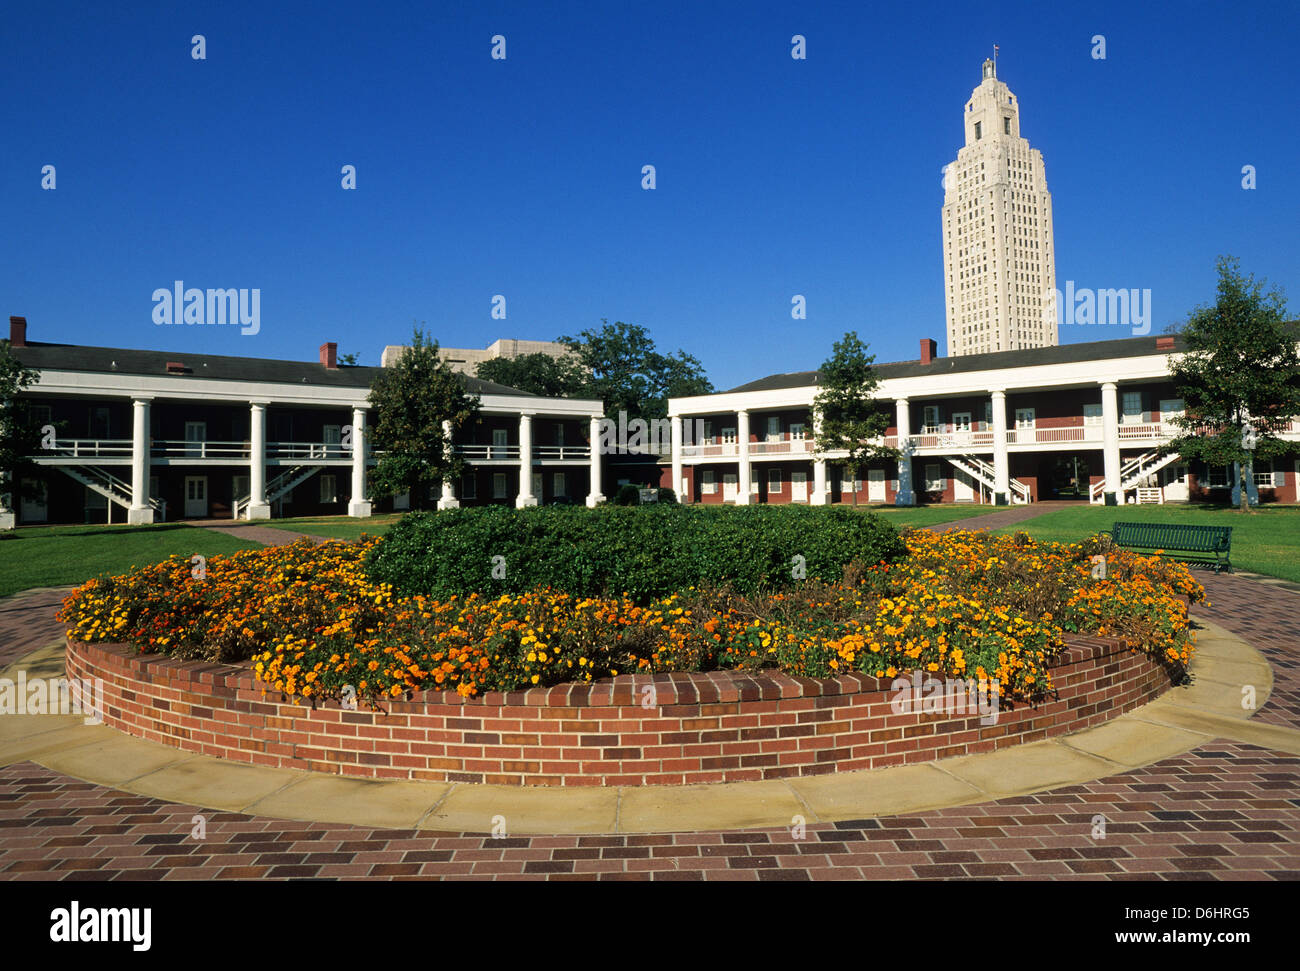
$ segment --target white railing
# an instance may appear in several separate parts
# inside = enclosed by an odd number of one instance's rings
[[[1153,423],[1135,423],[1125,424],[1121,423],[1118,427],[1120,441],[1143,440],[1166,440],[1177,436],[1181,430],[1171,424],[1160,422]]]
[[[534,445],[532,449],[532,455],[534,459],[554,461],[577,460],[590,459],[590,446],[584,444],[568,446],[552,445]]]
[[[251,451],[249,442],[163,440],[155,439],[152,443],[151,455],[161,457],[200,458],[249,459]]]
[[[128,456],[132,453],[133,445],[132,440],[94,439],[55,439],[52,448],[44,449],[38,453],[38,457],[56,456],[61,457],[93,458],[98,457]]]
[[[739,456],[739,444],[734,443],[710,443],[695,445],[683,445],[681,451],[684,458],[700,457],[705,458],[733,458]]]
[[[812,453],[814,444],[808,439],[784,439],[782,440],[755,442],[750,444],[751,455],[793,454],[802,455]]]
[[[461,444],[453,446],[455,454],[464,459],[481,461],[498,460],[518,460],[520,456],[519,445]]]
[[[268,458],[289,459],[352,459],[352,449],[339,443],[301,442],[272,442],[267,444],[266,453]]]

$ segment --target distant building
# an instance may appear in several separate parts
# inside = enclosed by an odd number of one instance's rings
[[[1017,99],[997,77],[994,61],[985,59],[982,80],[965,106],[965,145],[945,171],[942,216],[948,352],[949,357],[1051,346],[1059,344],[1053,294],[1055,283],[1051,194],[1047,190],[1042,154],[1021,137]]]
[[[512,339],[498,339],[484,349],[440,347],[440,355],[445,359],[449,360],[452,370],[473,376],[479,364],[485,361],[498,358],[512,359],[535,353],[542,353],[557,358],[567,355],[570,350],[564,345],[556,342]],[[385,346],[381,359],[381,365],[385,367],[392,366],[406,347],[398,345]]]

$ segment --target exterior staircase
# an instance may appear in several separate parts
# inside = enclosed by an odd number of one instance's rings
[[[1122,463],[1120,471],[1120,498],[1121,504],[1127,492],[1143,485],[1144,481],[1181,458],[1178,453],[1160,454],[1156,452],[1148,452]],[[1091,486],[1089,492],[1090,503],[1097,504],[1104,502],[1105,484],[1104,480]]]
[[[267,504],[276,502],[298,485],[305,481],[321,469],[320,465],[291,467],[268,481],[266,487]],[[233,513],[236,520],[245,518],[251,501],[251,493],[236,498]]]
[[[97,466],[74,466],[60,465],[55,467],[97,494],[105,497],[108,501],[129,511],[132,505],[132,487],[130,483]],[[166,502],[159,498],[149,498],[149,505],[155,512],[155,522],[165,522]]]
[[[983,485],[992,493],[997,492],[994,466],[976,455],[965,454],[963,455],[946,457],[950,464],[964,472]],[[1016,479],[1008,479],[1012,504],[1029,504],[1031,493],[1028,486]]]

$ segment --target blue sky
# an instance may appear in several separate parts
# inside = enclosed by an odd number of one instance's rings
[[[944,338],[940,174],[962,143],[962,109],[995,42],[1000,46],[999,74],[1021,102],[1022,133],[1044,154],[1054,213],[1058,286],[1151,289],[1155,332],[1213,297],[1215,255],[1234,253],[1248,270],[1286,288],[1293,315],[1300,312],[1300,4],[1115,4],[497,3],[426,4],[10,5],[0,39],[0,313],[27,315],[33,340],[310,360],[325,339],[375,365],[384,344],[405,342],[417,320],[446,346],[484,346],[498,336],[547,340],[613,319],[647,326],[663,349],[683,348],[701,359],[719,389],[774,372],[815,368],[844,330],[857,330],[881,361],[915,359],[919,337]],[[154,325],[152,291],[180,279],[189,287],[261,288],[261,330]],[[1062,342],[1129,336],[1120,328],[1068,326]],[[807,297],[808,319],[791,320],[792,295]],[[807,60],[790,58],[793,34],[807,37]],[[357,190],[341,189],[342,165],[356,165]],[[506,36],[506,60],[490,58],[492,35]],[[41,169],[56,165],[57,189],[41,190]],[[644,164],[656,165],[657,189],[640,188]],[[493,295],[505,295],[507,320],[490,318]],[[191,58],[192,35],[205,35],[206,60]],[[1257,167],[1257,189],[1240,187],[1245,164]],[[1093,35],[1106,36],[1106,60],[1091,58]]]

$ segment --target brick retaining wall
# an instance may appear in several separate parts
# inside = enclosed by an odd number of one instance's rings
[[[1002,707],[995,724],[980,725],[980,716],[892,712],[890,680],[854,675],[825,679],[733,672],[619,677],[602,682],[462,698],[453,692],[429,692],[389,704],[386,713],[342,710],[333,701],[314,708],[262,690],[249,668],[142,655],[130,646],[68,642],[67,677],[104,679],[104,723],[130,735],[193,752],[252,764],[312,770],[355,777],[528,785],[653,785],[748,781],[913,763],[980,752],[1079,731],[1147,703],[1171,685],[1168,673],[1157,661],[1107,639],[1075,637],[1051,671],[1057,695],[1037,706]],[[654,705],[642,707],[652,683]]]

